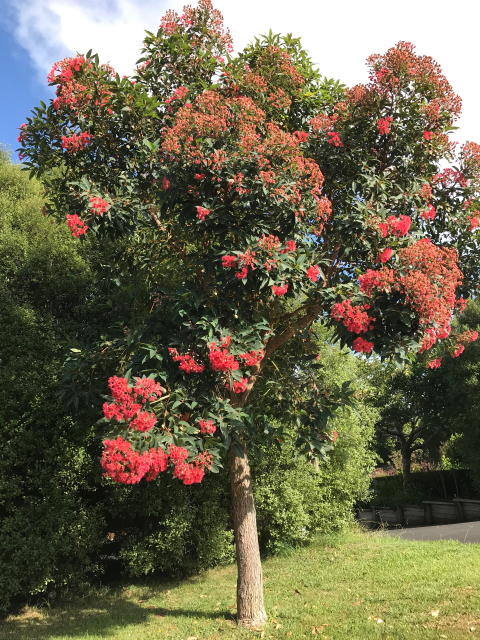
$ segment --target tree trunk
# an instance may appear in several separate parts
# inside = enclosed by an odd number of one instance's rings
[[[250,469],[246,451],[241,455],[232,447],[229,453],[229,465],[234,532],[235,536],[237,567],[237,620],[239,625],[247,627],[254,627],[263,625],[267,618],[264,605],[262,569],[259,548],[255,506],[252,488]]]

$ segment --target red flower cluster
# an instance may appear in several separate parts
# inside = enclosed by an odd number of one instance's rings
[[[432,206],[434,205],[429,205],[429,209],[422,211],[421,216],[422,217],[426,220],[432,220],[434,219],[436,215],[436,211],[435,207]]]
[[[133,450],[131,443],[119,437],[114,440],[107,440],[103,442],[104,448],[101,460],[101,465],[104,470],[104,475],[119,483],[128,484],[136,484],[143,478],[148,482],[152,481],[162,472],[166,470],[170,461],[174,468],[172,475],[181,480],[185,485],[201,482],[204,476],[204,467],[211,466],[212,455],[205,451],[192,463],[187,463],[188,453],[186,448],[170,445],[167,453],[162,448],[152,448],[142,453]]]
[[[318,279],[320,275],[320,269],[318,265],[314,265],[309,267],[306,271],[306,275],[308,279],[315,283]]]
[[[359,353],[371,353],[375,344],[360,337],[358,337],[353,341],[352,345],[354,350]]]
[[[137,431],[144,432],[148,431],[154,427],[156,423],[156,418],[155,414],[143,411],[139,411],[134,419],[130,423],[130,428]]]
[[[174,445],[170,445],[168,449],[168,455],[173,465],[174,465],[173,476],[181,480],[186,486],[194,483],[198,483],[202,481],[204,474],[203,469],[194,464],[187,463],[188,453],[187,449]]]
[[[110,204],[103,199],[99,197],[89,196],[89,208],[91,212],[97,215],[101,215],[105,213],[109,208]]]
[[[264,357],[265,353],[263,349],[253,350],[249,352],[243,353],[238,355],[238,358],[242,359],[245,365],[249,367],[253,367],[257,365]]]
[[[276,236],[272,234],[268,235],[264,235],[260,238],[259,238],[257,242],[259,247],[265,251],[272,253],[278,250],[281,245],[281,240]]]
[[[143,377],[141,378],[137,377],[133,390],[135,394],[140,400],[141,403],[149,402],[153,402],[161,397],[165,393],[165,389],[161,385],[151,378]]]
[[[228,31],[224,30],[222,14],[218,10],[213,8],[211,0],[199,0],[197,7],[185,6],[182,14],[180,15],[172,9],[167,10],[161,20],[160,26],[165,36],[170,36],[178,32],[186,33],[187,31],[195,34],[204,33],[205,43],[196,39],[191,42],[196,42],[195,48],[198,48],[201,44],[209,49],[210,54],[220,56],[225,50],[232,51],[232,39]]]
[[[379,132],[380,135],[388,135],[391,131],[390,126],[394,119],[390,116],[378,120],[377,124],[377,128]]]
[[[480,215],[474,215],[479,213],[480,212],[475,212],[469,215],[468,214],[467,219],[469,223],[469,230],[472,231],[476,230],[480,225]]]
[[[195,373],[201,373],[205,370],[205,366],[198,363],[195,360],[190,354],[185,354],[183,355],[179,354],[177,349],[173,348],[168,349],[170,355],[175,362],[179,362],[179,370],[180,370],[188,374]]]
[[[305,142],[307,141],[309,136],[308,132],[302,131],[295,131],[293,134],[297,139],[300,142]]]
[[[181,463],[176,464],[173,471],[172,476],[180,480],[186,485],[190,485],[196,483],[200,483],[203,479],[205,473],[203,468],[194,464],[183,462],[179,462]]]
[[[478,331],[474,330],[467,330],[456,336],[457,341],[461,343],[466,343],[473,342],[477,340],[479,335]]]
[[[196,206],[197,216],[197,218],[201,220],[202,221],[206,220],[205,219],[211,212],[212,211],[207,208],[205,208],[201,206]]]
[[[433,134],[434,135],[432,131],[428,131],[427,130],[423,131],[423,138],[428,141],[429,141],[433,138]]]
[[[181,87],[177,88],[170,97],[165,100],[165,104],[169,104],[174,101],[179,100],[183,100],[189,91],[187,87]]]
[[[466,347],[462,344],[458,346],[457,346],[453,352],[452,351],[451,356],[452,358],[456,358],[458,357],[464,352],[465,348]]]
[[[203,419],[199,419],[198,422],[201,434],[214,434],[217,428],[212,419],[207,420]]]
[[[160,448],[152,448],[147,451],[140,453],[132,449],[131,443],[119,437],[114,440],[104,440],[103,444],[104,448],[101,460],[101,465],[104,471],[104,475],[119,483],[128,484],[137,484],[144,476],[147,481],[152,481],[157,477],[159,473],[166,470],[168,463],[168,455]]]
[[[285,247],[279,251],[281,252],[279,253],[286,253],[296,251],[297,248],[296,243],[294,240],[289,240],[285,242]]]
[[[389,248],[386,248],[380,252],[377,259],[379,263],[385,263],[390,260],[393,254],[393,249]]]
[[[85,148],[92,138],[92,135],[87,132],[83,132],[79,134],[74,134],[70,137],[62,136],[61,143],[62,148],[69,152],[74,153]]]
[[[236,370],[239,368],[239,364],[233,355],[229,353],[230,337],[228,336],[219,345],[215,342],[212,342],[209,346],[209,358],[212,369],[216,371],[223,371]]]
[[[240,268],[234,276],[238,279],[245,279],[248,275],[249,269],[255,270],[256,261],[255,257],[256,255],[250,248],[244,253],[237,256],[227,255],[222,256],[222,266],[225,268]]]
[[[420,327],[431,328],[429,342],[431,338],[442,339],[449,335],[453,311],[456,303],[456,290],[462,281],[462,274],[458,266],[458,253],[453,249],[438,247],[425,237],[398,252],[400,268],[405,273],[398,280],[398,288],[405,296],[405,303],[413,308],[419,316]]]
[[[327,134],[328,138],[327,142],[332,145],[336,147],[343,147],[344,145],[340,138],[339,133],[335,131],[328,131]]]
[[[428,183],[424,183],[420,189],[419,194],[422,198],[428,202],[431,199],[432,195],[432,189],[430,184]]]
[[[330,316],[337,321],[342,321],[346,329],[350,332],[359,334],[368,332],[372,327],[375,319],[370,317],[366,311],[371,308],[370,305],[352,305],[351,300],[345,300],[335,304],[331,307]]]
[[[152,402],[163,395],[164,389],[156,381],[146,378],[136,378],[136,382],[134,386],[129,385],[126,378],[114,376],[109,378],[109,386],[113,399],[112,403],[103,403],[103,409],[104,417],[108,420],[114,419],[118,422],[126,422],[131,421],[129,426],[134,430],[145,432],[153,428],[156,423],[156,419],[155,414],[141,410],[143,405],[147,402]]]
[[[397,237],[401,237],[406,235],[409,231],[411,224],[411,217],[404,215],[400,215],[398,218],[394,216],[389,216],[386,221],[386,222],[378,224],[378,228],[382,237],[384,238],[391,234]]]
[[[429,96],[429,104],[425,105],[425,115],[431,118],[433,124],[441,113],[450,114],[451,121],[460,113],[461,105],[461,100],[454,92],[442,72],[440,66],[427,56],[418,56],[413,45],[408,42],[400,42],[382,55],[372,55],[367,59],[372,71],[370,89],[380,93],[389,94],[407,88],[411,91],[417,89],[421,91],[428,86]]]
[[[67,224],[70,230],[73,237],[79,237],[87,232],[89,228],[86,224],[78,215],[74,214],[67,214],[66,216]]]
[[[440,367],[442,363],[442,358],[440,357],[432,360],[427,363],[427,367],[431,369],[436,369]]]
[[[391,291],[395,282],[395,272],[391,269],[387,268],[383,268],[377,271],[370,269],[358,277],[361,292],[370,297],[371,297],[376,290],[389,293]]]
[[[248,384],[248,379],[246,378],[242,378],[239,380],[234,380],[233,382],[233,392],[237,394],[240,394],[247,390]],[[226,384],[226,388],[231,391],[232,388],[228,382]]]
[[[280,285],[272,285],[272,287],[271,287],[273,295],[278,296],[282,296],[286,294],[288,290],[289,286],[287,282],[286,284]]]

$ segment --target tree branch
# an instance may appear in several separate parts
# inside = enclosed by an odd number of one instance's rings
[[[296,332],[307,327],[312,324],[321,312],[321,305],[317,303],[310,306],[306,314],[292,322],[282,331],[270,338],[265,347],[265,355],[268,357],[295,335]]]

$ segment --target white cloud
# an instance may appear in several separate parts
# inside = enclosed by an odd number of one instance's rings
[[[301,36],[306,47],[324,75],[338,78],[349,86],[366,80],[365,58],[371,53],[381,52],[401,39],[416,43],[418,53],[431,55],[440,63],[454,88],[463,97],[464,109],[458,138],[480,140],[480,121],[477,116],[480,92],[476,71],[478,10],[473,0],[457,0],[454,6],[446,0],[404,0],[401,4],[380,0],[339,0],[329,3],[318,0],[256,0],[214,0],[216,6],[222,10],[237,47],[242,47],[257,34],[271,30]],[[138,57],[144,30],[156,30],[162,13],[169,7],[179,8],[185,3],[180,0],[9,0],[14,14],[14,32],[18,41],[29,53],[37,69],[44,76],[52,62],[66,55],[92,48],[99,53],[103,61],[109,62],[121,73],[129,73]]]

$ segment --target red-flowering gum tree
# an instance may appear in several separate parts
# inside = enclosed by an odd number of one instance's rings
[[[128,369],[109,379],[111,397],[103,406],[104,420],[112,426],[112,436],[104,441],[102,464],[105,475],[120,483],[150,481],[167,471],[186,484],[197,483],[225,459],[229,468],[238,568],[237,602],[239,624],[256,626],[266,619],[248,451],[254,423],[249,405],[260,377],[268,372],[277,352],[316,321],[331,325],[341,341],[359,353],[401,357],[411,352],[458,351],[464,338],[451,335],[451,321],[478,280],[480,146],[468,142],[457,155],[448,135],[461,105],[435,61],[417,54],[407,42],[369,59],[370,82],[348,90],[319,76],[297,39],[268,35],[233,57],[230,38],[210,0],[200,0],[197,8],[187,7],[181,16],[168,10],[156,34],[147,33],[139,65],[131,78],[119,76],[90,53],[56,63],[48,77],[57,93],[51,104],[38,107],[19,133],[26,166],[46,180],[50,212],[65,219],[75,237],[94,237],[97,244],[121,237],[129,253],[142,253],[149,290],[148,313],[133,330],[141,344]],[[322,449],[318,418],[328,407],[321,393],[313,395],[301,427],[301,439],[314,452]],[[175,263],[175,278],[163,278],[157,266],[168,260]],[[112,262],[109,269],[128,282],[128,274]],[[302,352],[292,353],[293,367],[302,367]],[[434,367],[442,356],[435,353],[429,364]],[[445,158],[457,165],[441,169]]]

